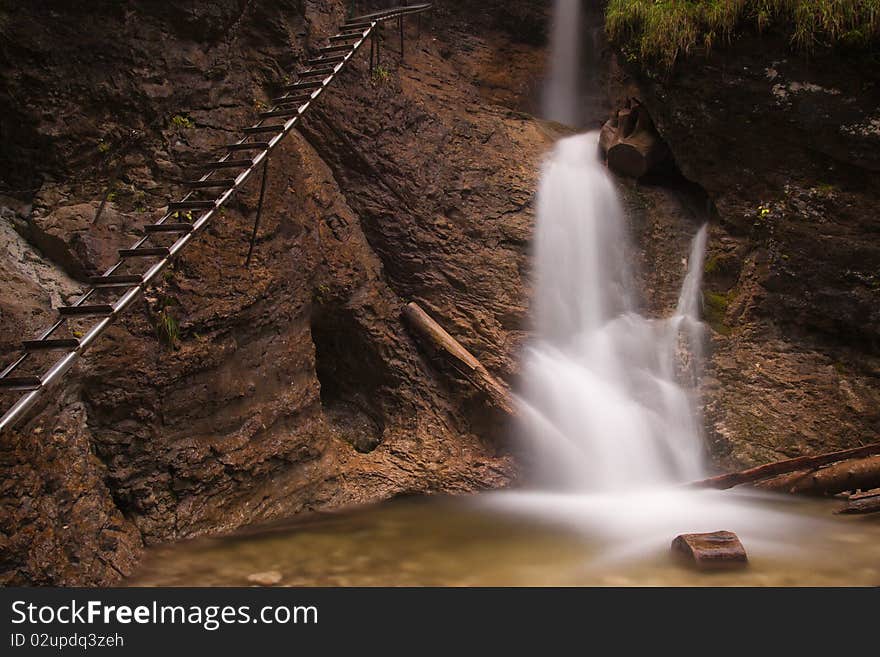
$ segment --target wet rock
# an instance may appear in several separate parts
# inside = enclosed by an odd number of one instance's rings
[[[502,3],[464,4],[424,22],[421,42],[409,22],[405,66],[391,48],[382,52],[390,77],[380,82],[369,77],[368,58],[360,55],[301,127],[274,152],[261,228],[252,267],[243,268],[260,185],[249,185],[148,294],[151,300],[113,325],[68,379],[67,404],[76,404],[83,418],[76,442],[57,442],[51,462],[30,445],[65,427],[65,414],[53,405],[34,415],[4,454],[0,529],[14,548],[0,570],[5,583],[103,583],[123,577],[142,543],[163,543],[311,510],[372,502],[402,493],[467,492],[508,483],[516,471],[501,439],[505,424],[480,399],[447,382],[421,354],[399,321],[402,305],[415,297],[498,376],[512,376],[525,332],[525,285],[538,161],[557,133],[521,111],[542,61],[542,50],[513,38],[492,20]],[[347,2],[218,2],[218,13],[193,9],[193,23],[164,6],[123,1],[116,13],[74,4],[51,15],[38,4],[22,6],[9,30],[8,64],[0,68],[0,109],[19,130],[9,138],[0,178],[37,187],[29,241],[40,242],[51,269],[81,275],[102,267],[177,192],[182,170],[231,139],[228,130],[253,123],[256,103],[272,97],[311,41],[330,33],[344,18]],[[8,359],[19,335],[44,328],[51,313],[40,283],[15,279],[0,301],[4,357]],[[96,542],[83,521],[51,540],[29,541],[41,504],[64,520],[73,516],[68,499],[77,500],[77,518],[107,519],[108,532]],[[157,339],[156,314],[161,307],[174,316],[180,334],[173,347]],[[111,201],[95,225],[96,210],[116,162],[124,162]],[[83,476],[62,476],[58,467],[91,453]],[[91,552],[74,568],[64,550],[78,542]],[[145,135],[124,151],[120,145],[131,127]],[[11,514],[20,504],[23,489],[35,508]],[[223,93],[193,93],[207,85]]]
[[[741,34],[734,43],[681,61],[673,73],[658,77],[628,68],[619,75],[616,96],[623,99],[637,95],[645,104],[689,185],[698,187],[709,201],[710,238],[704,271],[704,315],[712,331],[703,391],[707,439],[717,468],[734,470],[780,459],[852,447],[878,439],[880,422],[880,247],[876,239],[880,187],[875,183],[880,166],[880,135],[852,126],[870,126],[880,102],[877,68],[868,57],[845,57],[821,49],[808,58],[794,55],[783,38],[767,33],[760,35]],[[652,255],[683,252],[675,238],[681,218],[657,207],[645,247]],[[653,212],[659,190],[645,187],[636,191]],[[678,267],[654,258],[660,264],[648,276],[667,276]]]
[[[743,568],[747,565],[748,561],[745,549],[736,535],[728,531],[718,531],[710,533],[680,535],[673,540],[671,549],[675,557],[701,570],[725,570]]]

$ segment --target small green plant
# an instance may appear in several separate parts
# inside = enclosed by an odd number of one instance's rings
[[[115,191],[110,191],[107,195],[107,202],[108,202],[112,203],[116,201],[117,197],[117,192]]]
[[[826,183],[820,183],[815,189],[816,193],[821,196],[828,198],[834,197],[838,190],[836,186],[832,184]]]
[[[196,127],[192,120],[187,117],[180,115],[176,115],[171,118],[170,123],[172,127],[179,128],[187,128],[185,129]]]
[[[167,307],[165,307],[159,312],[156,327],[158,338],[168,346],[172,348],[176,348],[180,336],[179,327],[179,323]]]
[[[754,218],[754,226],[758,227],[766,225],[767,221],[772,218],[773,211],[769,204],[762,203],[758,205],[755,211]]]
[[[385,66],[380,65],[375,67],[373,73],[372,77],[373,83],[381,85],[389,82],[391,78],[391,73]]]
[[[98,142],[97,149],[101,154],[107,154],[110,149],[110,144],[102,139]]]

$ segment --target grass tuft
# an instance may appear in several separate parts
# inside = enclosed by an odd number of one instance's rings
[[[678,59],[700,50],[707,52],[720,42],[730,41],[739,27],[752,26],[761,31],[778,24],[790,32],[791,44],[798,50],[809,51],[822,46],[844,45],[850,47],[866,47],[880,40],[880,0],[610,0],[606,10],[606,28],[611,39],[624,47],[629,57],[647,62],[659,62],[671,69]]]

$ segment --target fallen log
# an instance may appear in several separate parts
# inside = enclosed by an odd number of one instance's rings
[[[659,134],[646,108],[636,99],[627,99],[626,107],[620,109],[603,126],[600,133],[599,145],[605,155],[608,166],[619,174],[635,178],[640,178],[661,168],[670,158],[669,150]]]
[[[834,495],[848,491],[870,489],[880,485],[880,456],[858,459],[850,459],[812,470],[805,470],[759,482],[755,485],[763,489],[783,491],[795,494]]]
[[[403,314],[408,323],[418,336],[424,340],[432,350],[440,355],[475,387],[486,395],[494,406],[512,416],[517,415],[517,408],[509,388],[505,383],[491,375],[482,363],[448,333],[415,302],[411,302],[404,307]]]
[[[852,496],[845,507],[837,512],[840,514],[853,514],[858,515],[876,513],[880,513],[880,489],[876,489],[864,495],[858,496]]]
[[[880,443],[874,443],[865,446],[813,456],[807,456],[788,459],[748,469],[738,472],[717,476],[692,483],[688,486],[704,488],[728,489],[739,485],[756,482],[780,475],[798,472],[809,473],[823,466],[844,461],[872,456],[880,454]]]

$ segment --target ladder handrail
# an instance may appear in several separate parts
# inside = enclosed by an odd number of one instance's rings
[[[61,357],[44,372],[37,387],[25,393],[0,417],[0,433],[13,427],[33,406],[47,389],[58,381],[87,349],[98,339],[121,313],[125,312],[150,283],[206,228],[211,220],[266,161],[270,154],[298,123],[304,114],[335,79],[339,72],[347,65],[380,23],[432,9],[429,3],[384,10],[346,20],[342,26],[363,24],[360,37],[349,48],[343,58],[332,66],[332,71],[320,79],[320,86],[314,89],[306,99],[297,104],[295,114],[278,127],[277,132],[259,152],[250,160],[251,164],[235,177],[232,185],[228,187],[214,200],[214,204],[193,222],[191,230],[182,235],[168,248],[168,252],[142,274],[140,282],[131,285],[112,305],[112,311],[94,324],[79,340],[79,344]],[[8,377],[26,361],[30,352],[26,351],[0,372],[0,381]],[[66,322],[67,318],[63,316],[40,334],[37,340],[46,340]],[[73,303],[72,307],[81,307],[96,291],[98,286],[92,286]],[[169,210],[155,223],[159,225],[178,216],[179,210]],[[102,277],[112,276],[126,261],[121,257],[118,262],[105,271]],[[154,235],[146,231],[144,236],[137,240],[130,250],[137,250]],[[210,168],[197,182],[207,182],[218,169]],[[230,161],[236,151],[230,149],[216,164]],[[276,111],[293,92],[287,92],[276,103],[272,111]],[[178,203],[186,201],[196,193],[196,189],[190,189]],[[250,135],[245,128],[245,136],[235,145],[246,143]],[[267,126],[264,118],[249,129]],[[321,68],[320,64],[309,64],[308,69]]]

